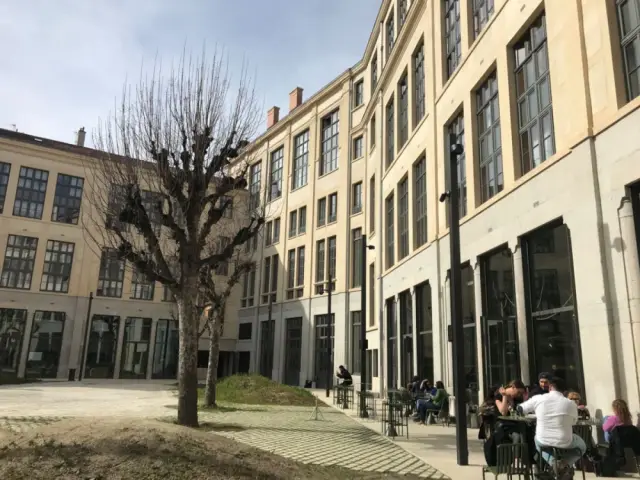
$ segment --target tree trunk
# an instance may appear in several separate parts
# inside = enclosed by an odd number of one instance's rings
[[[199,318],[196,304],[197,294],[197,287],[183,289],[182,298],[176,298],[179,318],[179,345],[178,398],[178,424],[193,427],[198,427],[198,386],[197,369],[198,335]],[[194,280],[193,284],[198,285]]]
[[[218,318],[215,318],[210,321],[209,336],[209,355],[205,395],[205,406],[210,407],[216,407],[216,394],[217,372],[219,361],[220,341],[220,329],[219,324],[220,322]]]

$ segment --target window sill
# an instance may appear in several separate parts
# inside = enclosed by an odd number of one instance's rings
[[[363,99],[363,102],[358,105],[353,106],[351,110],[352,113],[356,112],[356,111],[361,109],[365,106],[367,102],[366,103]]]
[[[292,187],[289,192],[290,193],[292,193],[302,189],[308,186],[308,182],[300,186],[294,188]]]
[[[364,214],[363,213],[363,210],[359,210],[361,211],[353,212],[349,215],[352,217],[354,217],[360,215]]]
[[[326,226],[334,225],[337,224],[337,217],[336,219],[329,221],[327,221]]]
[[[333,170],[332,171],[321,174],[318,175],[318,179],[321,179],[326,177],[339,170],[339,168],[337,168]]]
[[[352,159],[351,162],[354,163],[360,160],[364,159],[364,155],[359,155],[361,156]]]

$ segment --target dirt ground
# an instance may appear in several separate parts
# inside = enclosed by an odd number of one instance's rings
[[[237,442],[214,434],[205,425],[196,430],[154,420],[114,418],[86,418],[65,419],[21,433],[3,433],[0,437],[0,480],[41,479],[80,480],[197,479],[335,479],[418,478],[414,477],[350,471],[338,468],[302,464],[245,446]]]

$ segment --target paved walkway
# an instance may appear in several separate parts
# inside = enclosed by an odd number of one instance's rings
[[[320,408],[321,416],[318,420],[312,419],[313,407],[274,407],[233,405],[215,412],[201,412],[200,419],[203,426],[218,434],[241,442],[300,462],[324,465],[339,465],[356,470],[403,473],[411,473],[426,479],[449,480],[447,476],[383,436],[379,432],[347,417],[340,411],[330,408]],[[175,416],[176,398],[170,384],[159,382],[104,381],[87,383],[47,383],[0,387],[0,433],[10,431],[19,432],[68,417],[134,417],[170,418]]]

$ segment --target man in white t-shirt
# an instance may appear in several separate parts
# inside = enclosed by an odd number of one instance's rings
[[[573,478],[572,467],[586,452],[586,446],[584,440],[573,433],[573,427],[578,421],[578,411],[575,402],[565,398],[562,392],[564,389],[561,378],[553,377],[549,383],[549,394],[537,395],[520,405],[519,408],[524,414],[535,413],[536,417],[536,426],[535,441],[538,451],[544,446],[576,450],[576,454],[563,458],[566,463],[561,469],[567,472],[560,478]],[[544,458],[548,463],[552,460],[550,454],[545,454]]]

